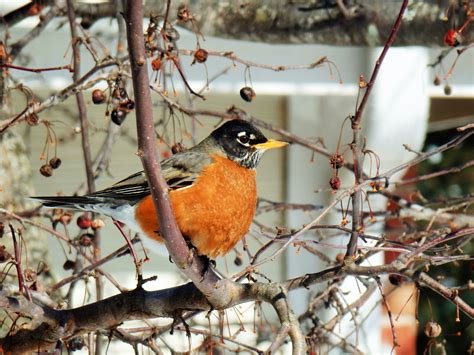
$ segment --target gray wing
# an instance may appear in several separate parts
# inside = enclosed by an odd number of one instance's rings
[[[213,160],[208,153],[190,150],[176,154],[161,162],[162,173],[168,185],[171,190],[187,187],[193,184],[206,165],[210,164]],[[142,171],[129,176],[125,179],[120,181],[111,187],[94,193],[88,196],[116,200],[124,200],[135,203],[151,193],[144,172]]]

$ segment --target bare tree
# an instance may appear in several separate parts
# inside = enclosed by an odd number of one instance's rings
[[[83,336],[87,334],[123,341],[137,348],[143,346],[158,354],[167,344],[160,339],[162,334],[176,329],[205,336],[200,349],[224,348],[235,351],[275,352],[289,337],[294,355],[314,351],[323,343],[330,343],[336,327],[347,314],[356,321],[360,307],[380,288],[380,276],[390,274],[395,283],[414,282],[418,288],[429,288],[456,306],[460,314],[472,320],[474,312],[460,290],[473,288],[461,286],[447,287],[430,275],[430,266],[472,260],[462,249],[474,236],[474,217],[461,211],[472,202],[472,196],[434,209],[408,201],[390,189],[393,175],[426,160],[435,154],[461,146],[474,132],[472,125],[458,128],[459,135],[431,152],[418,152],[411,161],[387,171],[366,172],[363,168],[364,159],[384,159],[366,148],[361,132],[365,108],[386,54],[392,45],[444,43],[457,50],[458,57],[471,47],[474,6],[471,1],[453,2],[418,1],[411,5],[413,22],[403,21],[409,1],[386,2],[368,1],[249,2],[245,5],[221,5],[214,1],[186,5],[168,2],[147,2],[147,8],[143,9],[142,1],[128,0],[122,10],[120,1],[98,5],[75,4],[70,0],[65,3],[50,1],[33,2],[5,16],[3,26],[12,26],[24,17],[40,15],[40,23],[17,42],[0,44],[1,98],[5,106],[9,91],[18,90],[26,96],[26,104],[22,111],[0,120],[1,139],[20,125],[45,126],[54,137],[54,130],[43,113],[72,96],[76,96],[88,192],[94,192],[95,184],[113,157],[113,144],[125,115],[135,112],[138,148],[160,222],[160,232],[174,264],[191,282],[169,289],[148,292],[141,287],[147,281],[140,278],[135,290],[125,290],[101,266],[132,251],[137,239],[106,256],[100,255],[100,221],[89,215],[80,216],[83,229],[93,228],[94,233],[81,233],[76,239],[54,227],[61,224],[67,229],[72,217],[70,212],[57,209],[51,212],[19,206],[1,206],[0,233],[11,240],[11,247],[0,246],[0,262],[4,263],[0,296],[4,332],[0,345],[4,353],[47,351],[64,347],[73,350],[83,345]],[[225,120],[238,118],[247,120],[313,152],[327,157],[334,176],[329,183],[334,193],[333,201],[311,222],[294,231],[261,227],[267,241],[253,254],[249,252],[250,262],[231,278],[223,278],[192,251],[181,234],[172,211],[155,149],[155,129],[167,124],[154,120],[152,98],[157,98],[170,115],[178,112],[193,120],[197,117],[214,117]],[[322,42],[326,43],[384,45],[368,81],[361,76],[355,114],[347,118],[353,136],[346,154],[338,149],[333,153],[322,145],[265,122],[234,106],[223,112],[197,109],[192,103],[205,97],[188,83],[181,57],[192,56],[195,63],[204,63],[214,56],[228,59],[231,63],[277,71],[318,68],[335,64],[325,57],[301,67],[273,66],[244,59],[231,52],[210,52],[200,46],[202,33],[263,41]],[[237,341],[221,332],[216,335],[210,327],[204,331],[188,325],[201,312],[221,312],[248,301],[271,304],[279,319],[278,329],[270,338],[270,345],[264,350]],[[73,274],[41,290],[41,280],[26,265],[24,249],[30,244],[23,236],[32,227],[42,229],[76,250],[77,259],[67,264]],[[72,64],[64,67],[32,68],[15,64],[15,59],[27,43],[42,33],[49,21],[58,16],[67,17],[71,32]],[[327,264],[327,268],[279,282],[256,281],[264,276],[259,269],[287,250],[290,245],[304,248]],[[15,83],[14,70],[32,71],[67,70],[72,71],[72,83],[42,101],[22,83]],[[90,149],[85,91],[104,81],[109,90],[94,89],[93,102],[107,101],[107,113],[111,118],[103,145],[94,160]],[[84,28],[103,16],[114,16],[119,24],[117,55],[103,56]],[[429,221],[429,226],[416,228],[408,238],[405,232],[393,239],[365,232],[369,224],[384,224],[386,217],[406,217]],[[305,233],[312,230],[349,235],[345,253],[333,261],[317,250],[319,240],[301,239]],[[57,303],[70,296],[75,282],[95,271],[97,300],[79,308],[60,308]],[[303,289],[319,283],[327,283],[327,290],[313,295],[306,311],[297,318],[288,299],[288,293],[296,289]],[[361,295],[353,304],[345,304],[336,290],[344,280],[353,277],[361,284]],[[167,74],[176,70],[191,100],[183,102],[170,95]],[[313,205],[260,200],[258,211],[316,209]],[[172,325],[161,327],[150,325],[135,330],[121,325],[125,320],[173,317]],[[400,254],[392,262],[377,266],[362,265],[370,256],[382,251],[394,251]],[[196,33],[196,49],[180,49],[178,26],[184,26]],[[381,195],[397,206],[393,211],[371,211],[370,200],[373,194]],[[315,322],[315,315],[326,303],[335,308],[338,315],[326,322]],[[457,172],[472,166],[472,162],[405,182],[412,183]],[[104,277],[115,285],[121,293],[104,300],[101,289]],[[94,66],[81,73],[80,47],[85,48],[95,61]],[[355,176],[353,185],[342,190],[338,173],[346,168]],[[56,155],[42,166],[41,173],[48,177],[60,163]],[[324,217],[334,211],[342,214],[341,223],[337,225],[323,224]],[[359,352],[357,344],[342,339],[335,345],[350,352]],[[439,334],[439,323],[427,324],[427,335],[434,340]],[[440,12],[457,25],[449,29],[438,19]],[[253,100],[252,87],[247,87],[240,93],[245,100]],[[69,295],[57,295],[56,291],[70,284]],[[159,79],[150,83],[147,63]],[[51,220],[53,227],[32,218],[38,216]],[[126,90],[128,77],[133,83],[133,96]],[[398,345],[390,311],[394,348]],[[375,38],[369,29],[375,23],[379,26]],[[101,352],[101,342],[97,340],[95,347],[97,353]],[[144,15],[148,29],[143,34]],[[124,55],[125,37],[129,55]],[[383,292],[380,303],[387,305]],[[446,76],[456,69],[453,63]],[[421,28],[420,37],[412,34]],[[138,272],[141,261],[135,259]],[[353,31],[361,26],[367,31]],[[361,240],[373,242],[363,246]],[[84,248],[92,249],[92,257]]]

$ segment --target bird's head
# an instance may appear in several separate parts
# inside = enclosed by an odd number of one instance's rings
[[[259,129],[247,121],[236,119],[228,121],[212,132],[211,135],[228,158],[247,168],[253,169],[257,166],[264,151],[285,146],[289,143],[270,139],[267,139]]]

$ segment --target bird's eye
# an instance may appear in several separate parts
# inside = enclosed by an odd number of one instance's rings
[[[238,136],[238,141],[242,144],[247,145],[249,143],[250,139],[247,135],[243,135],[239,137]]]

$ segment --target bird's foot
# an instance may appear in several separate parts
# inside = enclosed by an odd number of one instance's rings
[[[211,270],[215,269],[216,265],[216,261],[212,259],[211,259],[205,255],[199,255],[198,254],[199,260],[200,258],[204,265],[204,268],[201,277],[200,282],[202,282],[210,270]]]
[[[173,318],[173,321],[171,326],[170,335],[173,335],[175,327],[177,327],[181,321],[185,329],[186,335],[189,339],[191,336],[191,334],[189,326],[186,322],[183,316],[183,312],[178,310],[175,314]]]

